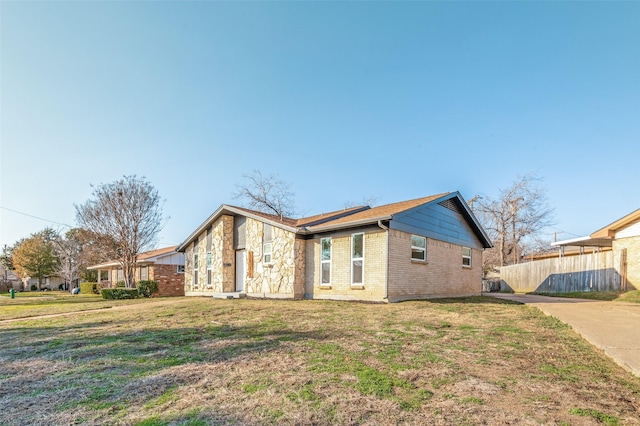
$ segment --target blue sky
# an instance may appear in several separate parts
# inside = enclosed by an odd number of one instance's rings
[[[91,186],[132,174],[146,177],[160,192],[168,219],[158,245],[178,244],[222,203],[239,204],[232,196],[243,175],[257,169],[291,183],[298,210],[308,215],[342,208],[345,203],[376,195],[379,205],[458,189],[467,200],[478,193],[494,196],[520,175],[532,172],[543,178],[557,224],[547,232],[564,239],[588,234],[640,207],[640,2],[0,2],[0,245],[8,244],[52,224],[11,210],[74,226],[76,205],[91,197]]]

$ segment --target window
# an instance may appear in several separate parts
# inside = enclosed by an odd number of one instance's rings
[[[358,234],[353,234],[351,239],[352,243],[351,258],[352,268],[351,281],[352,285],[363,285],[363,277],[364,255],[364,236],[363,232]]]
[[[119,268],[117,271],[117,282],[125,281],[124,280],[124,273],[122,268]]]
[[[213,274],[212,267],[212,252],[208,251],[206,255],[207,276],[207,287],[211,287],[212,285],[212,272]]]
[[[139,271],[139,277],[140,281],[145,281],[149,279],[148,270],[148,266],[146,265],[144,266],[140,266]]]
[[[176,273],[184,273],[185,271],[185,266],[183,265],[177,265],[176,269]]]
[[[263,255],[264,263],[268,263],[267,264],[271,263],[272,259],[272,243],[268,242],[270,243],[265,243],[263,246]]]
[[[193,285],[194,287],[198,287],[198,262],[198,254],[194,254],[193,260],[194,268]]]
[[[471,248],[463,247],[462,250],[462,263],[463,267],[471,267],[472,265],[472,252]]]
[[[272,226],[269,224],[263,224],[263,261],[268,264],[272,262]]]
[[[320,243],[321,247],[321,285],[330,285],[331,283],[331,238],[322,238]]]
[[[411,235],[411,260],[426,261],[426,237]]]

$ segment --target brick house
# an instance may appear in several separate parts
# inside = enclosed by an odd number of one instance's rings
[[[623,275],[626,280],[623,284],[623,289],[640,289],[640,209],[638,209],[627,215],[591,234],[589,239],[602,240],[609,240],[613,251],[624,253],[623,258],[625,270],[622,271]]]
[[[489,238],[459,193],[453,192],[375,207],[361,206],[299,219],[283,218],[235,206],[222,205],[193,232],[176,250],[185,254],[185,296],[245,295],[256,297],[358,300],[389,302],[424,298],[477,295],[481,294],[482,250],[492,246]]]
[[[146,252],[139,254],[134,274],[136,282],[146,280],[155,280],[158,284],[158,296],[184,296],[184,254],[175,251],[176,247],[172,246]],[[104,287],[108,287],[115,286],[116,283],[125,279],[121,265],[116,261],[111,261],[102,264],[90,266],[88,269],[98,271],[98,282]]]

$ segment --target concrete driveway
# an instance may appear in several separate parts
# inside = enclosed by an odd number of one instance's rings
[[[534,295],[493,293],[484,293],[482,295],[514,301],[533,306],[569,325],[586,340],[601,349],[617,363],[637,376],[640,376],[640,304],[617,302],[607,302],[579,299],[558,298]]]

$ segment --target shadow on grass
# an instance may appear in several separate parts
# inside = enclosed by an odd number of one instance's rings
[[[485,296],[474,296],[470,297],[450,298],[436,298],[430,299],[399,302],[400,303],[424,303],[440,305],[462,304],[485,305],[522,305],[522,303],[515,301]]]
[[[110,410],[125,410],[159,397],[171,387],[186,385],[198,380],[205,369],[222,368],[229,362],[251,362],[279,348],[284,342],[304,340],[322,340],[335,337],[335,333],[294,331],[287,328],[286,324],[226,325],[212,325],[172,328],[117,329],[131,324],[124,321],[97,321],[58,327],[8,327],[0,331],[3,347],[0,362],[3,366],[3,372],[0,376],[0,389],[12,389],[18,392],[16,406],[30,405],[30,395],[38,395],[38,399],[51,401],[52,407],[46,411],[54,413],[68,413],[71,417],[79,408],[96,412],[98,416],[109,416]],[[25,365],[47,365],[46,380],[31,380]],[[9,406],[0,416],[0,423],[19,417],[19,413]],[[53,398],[57,389],[76,389],[65,399]],[[29,424],[28,416],[16,424]],[[235,422],[233,418],[223,415],[226,421]],[[157,419],[164,425],[162,418]]]

